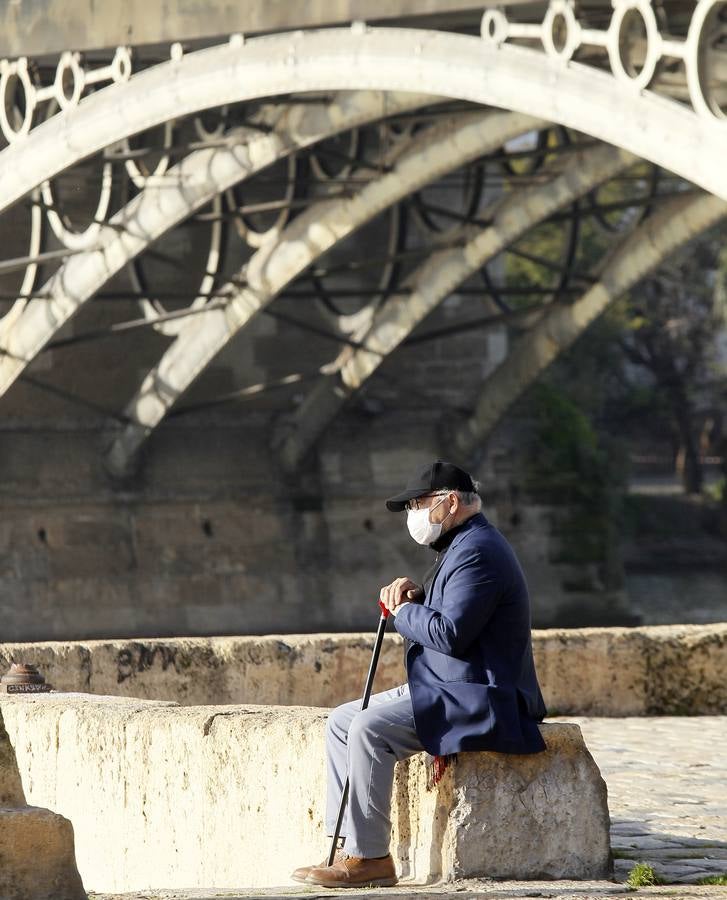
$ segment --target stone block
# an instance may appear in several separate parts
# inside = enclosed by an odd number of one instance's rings
[[[30,802],[56,809],[74,824],[79,869],[88,888],[101,893],[155,889],[269,887],[288,883],[292,868],[321,860],[328,842],[324,832],[325,768],[324,735],[327,710],[301,707],[245,706],[192,707],[79,694],[51,695],[0,700],[0,705]],[[462,753],[434,789],[429,790],[430,770],[426,753],[398,765],[392,804],[392,849],[401,875],[421,884],[444,877],[585,878],[609,877],[610,859],[605,785],[576,725],[542,725],[548,751],[528,757],[489,753]]]
[[[18,808],[0,808],[0,896],[5,900],[86,900],[86,894],[75,862],[73,828],[67,819],[47,809],[26,806]]]
[[[645,714],[650,715],[723,715],[727,710],[727,624],[697,626],[661,626],[642,630],[648,639],[647,656],[649,675]]]
[[[537,673],[550,715],[644,715],[650,674],[647,656],[648,635],[642,630],[623,628],[588,628],[584,629],[554,629],[533,632],[533,646]]]
[[[478,876],[520,880],[543,879],[599,879],[613,877],[613,862],[610,848],[607,788],[576,724],[544,724],[540,727],[548,749],[544,753],[531,755],[509,755],[486,752],[463,752],[447,769],[436,790],[427,792],[427,755],[421,754],[398,766],[395,794],[409,800],[399,807],[396,835],[398,860],[402,873],[422,878],[462,879]]]

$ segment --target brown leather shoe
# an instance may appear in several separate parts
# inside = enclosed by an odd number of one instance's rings
[[[298,868],[292,873],[291,878],[300,882],[305,882],[307,876],[313,868],[323,868],[327,866],[328,858],[328,853],[325,858],[317,865],[303,866]],[[334,863],[338,861],[344,854],[344,850],[340,848],[336,850],[334,858]]]
[[[305,880],[306,884],[314,884],[326,887],[337,888],[368,886],[394,886],[398,881],[393,860],[390,854],[382,858],[366,858],[347,855],[344,851],[341,859],[334,861],[334,865],[328,866],[311,868]]]

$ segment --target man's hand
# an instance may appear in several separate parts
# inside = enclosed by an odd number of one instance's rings
[[[382,588],[380,592],[380,600],[391,613],[395,613],[396,608],[402,604],[408,602],[421,602],[424,598],[424,592],[423,588],[415,583],[410,579],[406,577],[400,577],[388,585]]]

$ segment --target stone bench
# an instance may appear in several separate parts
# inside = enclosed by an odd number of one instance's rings
[[[75,861],[73,828],[69,820],[51,810],[27,805],[13,747],[0,719],[0,896],[5,900],[87,900]]]
[[[326,708],[245,706],[181,707],[177,704],[90,695],[53,694],[1,699],[0,708],[29,801],[69,818],[75,831],[78,866],[87,888],[100,893],[156,889],[285,886],[294,867],[321,860],[327,844],[322,821],[325,786],[324,736]],[[428,790],[430,757],[422,753],[397,766],[392,805],[392,846],[400,876],[416,883],[480,875],[515,879],[556,878],[596,879],[612,874],[606,787],[576,724],[544,724],[541,728],[549,750],[533,756],[507,756],[491,753],[462,753],[434,789]]]

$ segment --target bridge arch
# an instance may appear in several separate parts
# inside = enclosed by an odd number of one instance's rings
[[[0,212],[37,187],[74,164],[116,142],[179,117],[213,107],[277,95],[321,91],[358,90],[397,91],[434,94],[513,111],[561,124],[623,149],[679,175],[727,200],[727,169],[723,164],[727,122],[703,109],[697,111],[677,101],[634,86],[608,72],[526,47],[470,35],[405,28],[368,28],[359,24],[350,28],[278,34],[248,40],[232,39],[226,44],[175,57],[92,94],[12,142],[0,155]],[[701,0],[694,18],[702,17],[707,5]]]
[[[129,423],[115,440],[106,460],[110,470],[116,477],[126,474],[142,444],[159,425],[178,398],[254,316],[268,305],[286,285],[338,242],[382,211],[443,174],[459,167],[515,137],[542,125],[542,121],[514,113],[475,111],[430,127],[395,155],[391,169],[372,181],[349,198],[322,201],[309,208],[286,227],[276,240],[260,248],[239,273],[243,288],[234,280],[229,284],[230,298],[225,307],[200,314],[194,323],[183,330],[144,379],[140,389],[127,406],[126,413]]]

